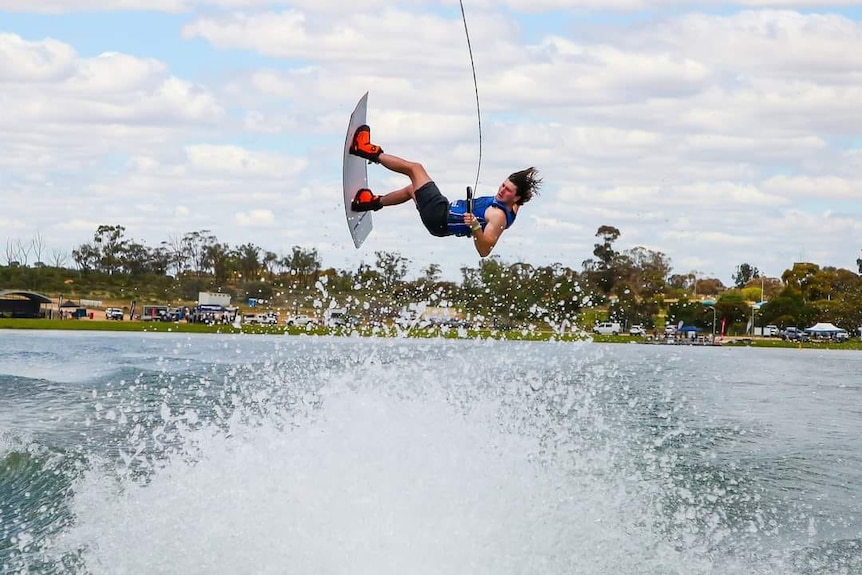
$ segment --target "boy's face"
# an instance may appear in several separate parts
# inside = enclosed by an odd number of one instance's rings
[[[502,203],[507,204],[516,202],[518,198],[517,187],[510,180],[506,179],[500,186],[496,195],[495,198]]]

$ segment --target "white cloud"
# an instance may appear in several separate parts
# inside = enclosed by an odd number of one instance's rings
[[[0,83],[30,81],[34,82],[55,80],[73,73],[76,54],[70,46],[54,40],[48,39],[41,42],[30,42],[17,35],[8,33],[0,33]]]
[[[518,11],[537,13],[558,10],[584,9],[600,11],[621,12],[631,12],[654,9],[667,8],[677,8],[691,6],[692,2],[685,0],[506,0],[504,4]],[[708,6],[712,5],[722,8],[737,6],[757,7],[812,8],[820,7],[857,6],[859,0],[706,0],[702,0],[697,6]]]
[[[254,152],[235,146],[195,145],[186,148],[189,169],[202,174],[222,174],[240,178],[258,178],[277,179],[282,180],[296,176],[306,167],[307,163],[304,159],[286,157],[282,154]]]
[[[353,266],[377,250],[400,251],[420,263],[436,258],[452,276],[478,260],[468,241],[428,238],[411,206],[374,213],[376,228],[364,249],[355,252],[348,239],[340,197],[340,158],[346,118],[361,93],[371,90],[369,116],[375,139],[387,150],[424,163],[445,193],[455,199],[474,178],[477,156],[475,97],[462,24],[451,2],[445,17],[421,2],[368,4],[347,12],[339,2],[274,4],[251,0],[197,1],[160,3],[155,9],[190,12],[182,35],[189,44],[210,46],[210,58],[196,62],[187,78],[178,77],[167,62],[116,51],[89,59],[62,42],[0,35],[0,164],[8,183],[1,191],[22,195],[37,214],[31,225],[69,230],[68,236],[86,240],[99,223],[119,221],[153,241],[165,239],[166,230],[213,229],[224,242],[254,242],[276,252],[297,244],[317,246],[326,264]],[[478,73],[484,141],[480,193],[490,193],[512,170],[537,164],[547,180],[545,193],[525,207],[496,250],[505,259],[577,266],[591,254],[594,229],[607,223],[623,230],[619,248],[642,244],[667,253],[680,267],[696,261],[727,279],[738,262],[747,261],[776,276],[803,253],[823,255],[820,264],[853,266],[862,238],[858,185],[862,178],[862,152],[852,148],[862,130],[862,30],[858,21],[836,14],[805,14],[782,10],[749,10],[724,16],[677,10],[630,25],[608,23],[538,34],[533,20],[529,44],[517,16],[487,3],[471,6],[469,17]],[[381,192],[405,184],[404,178],[371,165],[370,185]],[[64,200],[72,196],[96,207],[70,223]],[[108,6],[94,1],[39,4],[73,10]],[[244,55],[242,66],[223,66],[222,56]],[[810,230],[837,230],[813,242]],[[644,1],[643,6],[678,6],[682,3]],[[199,10],[203,5],[241,11]],[[21,221],[2,228],[20,231]],[[560,9],[588,3],[564,2]],[[113,8],[134,9],[131,1]]]
[[[332,12],[343,11],[345,4],[340,0],[176,0],[0,0],[0,10],[12,12],[54,14],[106,11],[106,12],[137,11],[179,13],[192,11],[199,8],[205,9],[211,7],[226,9],[271,9],[283,7],[291,7]],[[379,9],[390,4],[384,0],[369,0],[362,5],[367,9]],[[407,5],[412,0],[403,0],[400,4]]]
[[[275,223],[276,219],[272,211],[267,209],[256,209],[245,212],[236,213],[235,220],[237,224],[244,227],[253,228],[260,226],[271,226]]]
[[[862,200],[862,180],[850,180],[834,176],[815,177],[811,176],[786,176],[782,175],[768,179],[763,184],[764,189],[770,191],[774,194],[794,198],[810,198],[820,202],[830,200],[843,199],[857,202]]]
[[[80,12],[152,11],[174,13],[185,12],[212,7],[224,9],[273,9],[287,7],[336,13],[344,11],[343,0],[115,0],[42,0],[35,2],[28,0],[0,0],[0,9],[11,12],[57,14]],[[692,4],[685,0],[507,0],[500,4],[520,12],[539,13],[578,9],[618,12],[630,12],[643,10],[680,7]],[[858,0],[732,0],[704,0],[701,5],[715,5],[720,7],[741,6],[756,8],[806,8],[852,6],[858,5]],[[374,11],[392,5],[385,0],[369,0],[358,7]],[[496,5],[486,0],[470,2],[469,10],[485,10]],[[428,2],[424,0],[401,0],[400,6],[428,6]]]
[[[80,58],[70,46],[51,40],[31,42],[11,34],[0,35],[0,55],[4,55],[5,65],[0,67],[0,105],[4,111],[0,118],[0,129],[29,133],[62,132],[70,127],[79,132],[83,124],[116,135],[123,129],[133,129],[142,124],[175,127],[177,123],[210,123],[222,117],[223,111],[213,96],[206,89],[168,74],[165,66],[161,62],[115,53],[105,53],[93,58]]]
[[[798,79],[801,72],[806,78],[835,77],[847,72],[858,72],[862,56],[857,49],[862,42],[860,35],[860,23],[836,14],[805,14],[789,11],[759,10],[742,12],[729,16],[715,16],[693,13],[629,35],[624,42],[629,45],[677,52],[683,49],[690,57],[713,63],[727,72],[740,76],[755,74],[776,78]]]

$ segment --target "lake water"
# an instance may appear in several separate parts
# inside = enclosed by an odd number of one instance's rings
[[[641,574],[862,574],[862,352],[631,345],[302,337],[1,331],[0,336],[0,572],[7,573],[404,575]]]

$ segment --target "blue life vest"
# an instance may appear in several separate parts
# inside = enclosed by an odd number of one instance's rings
[[[497,200],[492,196],[474,197],[473,204],[473,212],[483,230],[487,224],[485,217],[485,213],[488,208],[493,207],[503,210],[506,216],[506,230],[514,223],[516,216],[515,212]],[[447,221],[449,234],[457,236],[471,236],[470,228],[464,223],[463,218],[467,210],[467,204],[466,200],[462,199],[454,202],[450,203],[448,217]]]

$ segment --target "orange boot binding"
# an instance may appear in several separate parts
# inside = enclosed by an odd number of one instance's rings
[[[363,124],[356,129],[349,151],[350,154],[369,160],[371,162],[379,163],[379,157],[383,150],[382,148],[371,143],[370,134],[370,126]]]
[[[382,205],[380,196],[374,195],[370,189],[362,188],[356,194],[351,204],[351,209],[356,212],[376,211],[382,209]]]

